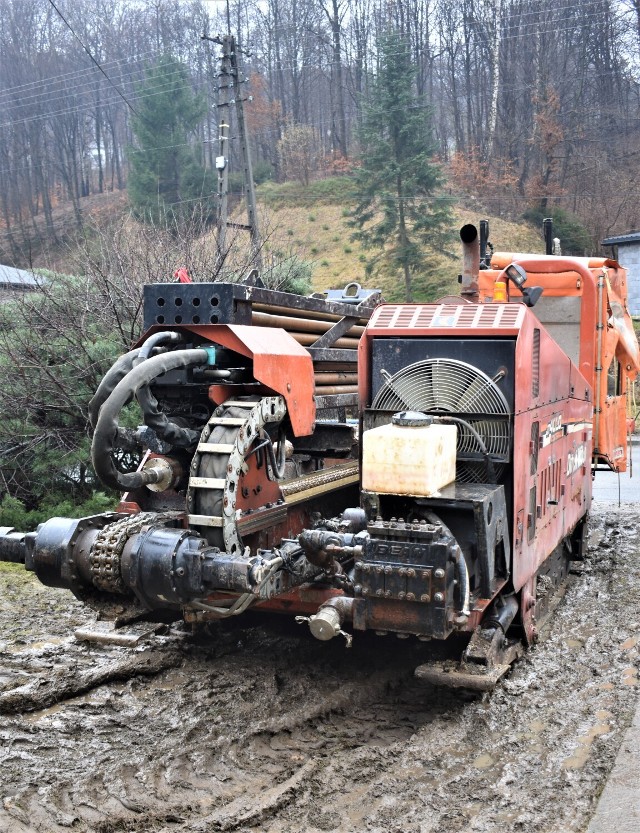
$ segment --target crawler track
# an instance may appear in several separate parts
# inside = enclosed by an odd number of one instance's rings
[[[287,620],[254,618],[218,625],[207,638],[171,634],[139,650],[78,645],[66,636],[73,626],[86,622],[86,612],[66,595],[41,587],[10,565],[1,572],[0,700],[25,685],[35,690],[58,674],[69,684],[63,699],[37,711],[6,709],[0,721],[0,831],[48,831],[263,831],[267,833],[379,831],[470,833],[477,831],[584,831],[637,696],[640,635],[638,556],[639,509],[628,506],[595,519],[602,539],[591,553],[581,576],[574,576],[541,645],[523,659],[491,697],[478,698],[421,685],[411,675],[429,647],[412,640],[358,638],[349,652],[339,643],[320,644]],[[110,665],[126,671],[93,688],[73,688],[73,682]],[[169,667],[149,677],[142,665],[163,658]]]

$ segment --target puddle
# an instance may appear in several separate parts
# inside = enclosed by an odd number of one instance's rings
[[[491,768],[495,764],[495,760],[488,754],[484,753],[477,757],[473,762],[473,766],[478,769],[482,770]]]
[[[595,738],[610,733],[611,727],[609,721],[612,715],[609,711],[603,710],[599,710],[596,714],[598,722],[590,728],[586,734],[578,738],[578,746],[570,757],[564,760],[562,764],[563,768],[569,770],[579,769],[583,768],[590,756],[592,745]]]
[[[68,641],[68,637],[51,637],[46,640],[25,644],[20,644],[8,645],[6,648],[7,652],[15,655],[20,654],[26,654],[34,651],[38,651],[58,646]]]
[[[39,722],[41,720],[61,712],[64,708],[64,704],[57,704],[47,708],[33,712],[28,713],[24,715],[25,722],[32,724]]]

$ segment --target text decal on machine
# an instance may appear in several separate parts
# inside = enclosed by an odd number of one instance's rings
[[[586,464],[587,454],[586,443],[582,443],[573,451],[569,453],[567,461],[567,476],[570,476],[580,468]]]

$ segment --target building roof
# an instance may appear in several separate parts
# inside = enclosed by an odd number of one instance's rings
[[[601,245],[605,246],[620,245],[635,243],[640,243],[640,232],[631,232],[627,234],[607,238],[602,241]]]
[[[44,281],[36,276],[31,272],[0,264],[0,286],[10,287],[18,289],[25,288],[35,288],[41,285]]]

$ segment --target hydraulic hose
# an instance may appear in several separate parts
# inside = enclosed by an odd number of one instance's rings
[[[196,440],[201,432],[178,425],[174,422],[170,421],[159,407],[158,403],[149,386],[143,386],[137,393],[137,399],[144,416],[144,424],[153,430],[157,437],[176,447],[190,447]]]
[[[460,598],[460,614],[466,617],[470,615],[469,605],[470,601],[470,588],[469,573],[464,555],[459,545],[456,545],[455,558],[455,563],[459,590]]]
[[[426,516],[427,520],[433,524],[437,524],[441,526],[445,535],[448,536],[453,544],[454,552],[453,560],[456,568],[456,578],[458,582],[459,594],[460,599],[458,613],[464,616],[470,616],[469,604],[470,602],[470,582],[468,569],[464,555],[460,546],[449,528],[435,512],[427,511]]]
[[[88,410],[91,427],[95,429],[98,419],[100,408],[109,397],[117,385],[130,371],[136,364],[147,359],[155,347],[166,342],[176,343],[182,339],[181,334],[175,331],[163,331],[153,334],[145,341],[142,347],[134,349],[119,357],[102,379],[93,397],[89,403]]]
[[[182,334],[176,331],[162,331],[153,334],[146,339],[139,351],[138,358],[140,362],[150,357],[153,349],[161,344],[168,343],[177,343],[182,341]]]
[[[478,444],[482,453],[487,474],[488,483],[493,484],[497,483],[495,468],[493,461],[492,461],[485,443],[478,431],[466,420],[459,417],[455,417],[447,414],[446,416],[442,416],[438,415],[437,421],[443,423],[452,423],[461,425],[467,429],[472,435]]]
[[[92,429],[95,429],[98,419],[100,409],[103,404],[109,397],[117,385],[130,371],[133,367],[136,359],[139,355],[141,348],[137,348],[119,357],[105,375],[99,385],[93,397],[89,402],[88,409],[89,418]]]
[[[147,385],[155,378],[171,370],[206,364],[210,354],[204,349],[190,349],[165,353],[152,357],[132,368],[126,376],[120,380],[111,394],[101,407],[95,428],[91,451],[93,464],[96,475],[105,486],[116,489],[132,490],[158,481],[160,474],[152,469],[130,473],[119,473],[111,457],[118,431],[118,417],[122,409],[141,388]]]

